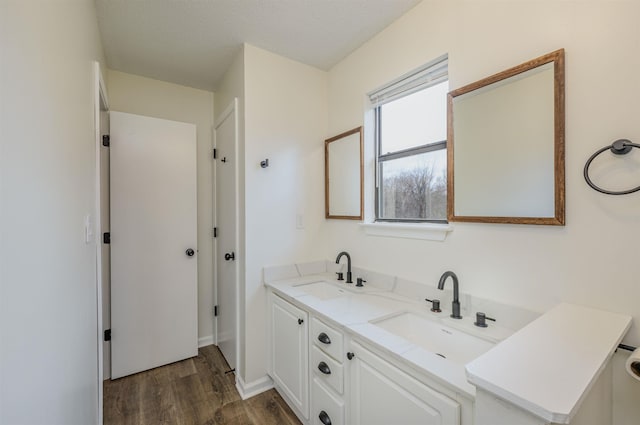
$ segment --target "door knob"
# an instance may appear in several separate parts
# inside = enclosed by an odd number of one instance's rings
[[[195,252],[193,249],[189,248],[190,249],[187,249],[185,253],[186,253],[186,255],[190,257],[194,256]]]
[[[227,261],[231,260],[235,260],[235,256],[234,252],[230,252],[232,253],[226,253],[224,256],[225,260]]]

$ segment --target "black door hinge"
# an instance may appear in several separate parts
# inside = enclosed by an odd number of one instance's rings
[[[106,329],[108,330],[104,330],[104,341],[111,341],[111,329]]]
[[[109,147],[110,145],[110,135],[103,135],[102,138],[102,145],[106,147]]]
[[[213,230],[213,237],[216,238],[217,236],[217,227],[214,227]]]
[[[103,243],[106,244],[110,244],[111,240],[110,236],[110,232],[107,232],[103,233]]]
[[[214,316],[217,317],[218,315],[218,306],[216,306],[218,305],[214,306]]]
[[[217,149],[214,148],[213,151],[213,159],[216,159],[217,157]]]

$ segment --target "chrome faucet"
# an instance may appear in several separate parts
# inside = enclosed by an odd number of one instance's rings
[[[350,255],[345,251],[339,253],[336,259],[336,264],[339,264],[342,257],[342,256],[346,256],[347,258],[347,272],[346,283],[352,283],[351,259]]]
[[[452,312],[451,317],[457,319],[461,319],[462,317],[460,314],[459,289],[459,282],[457,277],[455,273],[451,271],[446,271],[440,278],[438,285],[438,290],[443,290],[446,281],[448,277],[451,277],[453,281],[453,291]]]

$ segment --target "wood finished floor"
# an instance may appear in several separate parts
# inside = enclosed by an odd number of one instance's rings
[[[216,425],[220,424],[265,425],[300,425],[299,421],[277,392],[273,389],[243,401],[236,390],[233,374],[225,374],[229,367],[216,346],[208,346],[200,349],[196,357],[112,381],[104,381],[104,425],[155,425],[160,424],[183,425]]]

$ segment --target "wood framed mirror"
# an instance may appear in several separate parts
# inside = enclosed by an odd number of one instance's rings
[[[448,95],[447,162],[448,186],[448,221],[473,222],[552,225],[565,225],[564,121],[564,50],[561,49],[452,91]]]
[[[363,131],[361,126],[325,140],[325,215],[327,219],[339,219],[362,220],[363,216]]]

